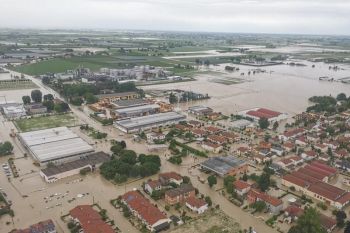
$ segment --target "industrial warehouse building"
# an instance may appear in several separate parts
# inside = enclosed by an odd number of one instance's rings
[[[160,113],[152,115],[145,116],[127,119],[115,121],[114,126],[115,124],[115,127],[126,133],[137,132],[137,131],[150,129],[156,127],[169,125],[177,123],[186,119],[186,117],[185,116],[175,112],[169,112],[165,113]]]
[[[115,110],[114,112],[117,118],[120,119],[132,117],[139,117],[152,114],[159,113],[160,109],[160,106],[157,104],[148,104],[146,105],[136,106],[119,109]]]
[[[225,157],[214,157],[210,158],[202,163],[201,164],[201,169],[213,172],[222,177],[229,175],[236,176],[234,175],[245,173],[248,171],[248,164],[243,160],[238,159],[232,156],[229,156]]]
[[[51,183],[64,178],[75,175],[79,174],[81,169],[90,169],[90,171],[93,171],[103,163],[110,160],[110,156],[107,154],[103,152],[97,152],[87,155],[86,157],[70,162],[66,163],[56,166],[48,167],[40,171],[40,176],[43,177],[46,182]]]
[[[86,142],[73,132],[66,127],[60,127],[54,128],[41,130],[22,133],[19,134],[18,137],[21,142],[24,146],[30,153],[36,161],[40,163],[40,165],[45,165],[48,163],[60,164],[66,162],[68,162],[82,158],[94,151],[93,147]]]
[[[241,116],[250,118],[256,121],[257,121],[261,118],[266,118],[268,121],[273,122],[282,120],[287,118],[287,114],[282,113],[268,109],[264,108],[256,108],[248,110],[239,112],[238,115],[242,115]]]

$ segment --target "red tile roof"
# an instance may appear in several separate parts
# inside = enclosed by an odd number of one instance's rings
[[[70,215],[74,218],[79,220],[81,226],[84,232],[85,233],[114,233],[114,231],[111,226],[104,222],[101,217],[99,213],[93,209],[90,205],[79,205],[70,211]]]
[[[317,167],[318,167],[331,173],[335,174],[337,173],[337,169],[331,167],[319,161],[315,161],[310,164]]]
[[[284,132],[284,136],[289,137],[295,136],[301,134],[305,132],[306,131],[302,128],[296,128],[298,129],[294,129]]]
[[[142,218],[145,221],[150,225],[152,226],[153,225],[160,220],[168,218],[156,207],[150,203],[150,201],[143,196],[137,191],[129,191],[122,196],[122,200],[132,209],[138,213]]]
[[[214,149],[220,147],[221,145],[216,144],[206,141],[202,143],[204,144],[202,145],[205,145],[209,147],[214,148]]]
[[[275,197],[269,195],[265,193],[259,192],[259,191],[255,189],[251,189],[248,194],[248,196],[254,197],[265,202],[274,206],[278,206],[282,204],[282,201],[279,199]]]
[[[240,180],[236,180],[236,182],[235,180],[233,184],[235,188],[236,189],[241,190],[246,189],[252,186],[248,183],[244,181]]]
[[[151,180],[147,182],[148,185],[153,189],[154,189],[162,184],[157,180]]]
[[[28,228],[23,230],[19,230],[11,231],[11,233],[45,233],[49,231],[53,231],[55,228],[55,226],[52,220],[50,219],[48,220],[42,221],[32,225]]]
[[[164,172],[166,173],[161,173],[157,176],[160,178],[167,179],[165,180],[173,179],[178,181],[182,181],[182,179],[183,179],[181,175],[175,172]]]
[[[216,143],[222,144],[227,142],[226,138],[222,136],[214,135],[209,135],[207,138],[207,139]]]
[[[192,197],[187,198],[186,203],[187,203],[191,206],[193,207],[200,208],[208,204],[202,199],[199,199],[195,197],[190,196]]]

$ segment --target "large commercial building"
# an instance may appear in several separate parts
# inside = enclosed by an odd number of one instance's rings
[[[287,116],[288,115],[278,112],[268,109],[264,108],[255,108],[249,110],[243,111],[239,113],[238,114],[245,117],[248,117],[257,121],[261,118],[265,118],[269,120],[271,122],[279,121],[285,119]]]
[[[201,168],[205,170],[211,171],[222,177],[227,176],[225,175],[230,175],[234,176],[241,173],[246,173],[248,170],[248,164],[243,160],[238,159],[232,156],[229,156],[225,157],[213,157],[201,163]]]
[[[18,138],[25,147],[30,153],[36,161],[42,165],[46,165],[48,163],[61,164],[61,163],[73,161],[85,157],[90,153],[94,151],[93,147],[86,142],[73,132],[66,127],[58,127],[49,129],[34,131],[24,133],[20,133]]]
[[[316,199],[327,204],[337,208],[341,209],[347,205],[350,201],[350,192],[347,191],[327,183],[324,181],[327,180],[328,182],[328,177],[333,177],[336,173],[336,169],[330,167],[326,165],[319,162],[314,162],[305,169],[300,169],[284,176],[281,183],[287,187],[294,187],[296,191],[298,191],[308,196]]]
[[[97,152],[87,155],[86,157],[73,161],[56,166],[48,167],[40,171],[40,176],[43,177],[46,182],[51,183],[67,177],[79,174],[82,169],[88,169],[91,171],[93,171],[103,163],[110,160],[110,156],[107,154],[103,152]]]
[[[160,109],[160,106],[157,104],[148,104],[146,105],[136,106],[119,109],[115,110],[114,112],[117,118],[120,119],[136,117],[139,117],[159,113]]]
[[[115,124],[115,127],[126,133],[136,132],[141,130],[145,130],[161,126],[164,126],[173,124],[177,123],[186,119],[186,117],[185,116],[175,112],[169,112],[165,113],[160,113],[152,115],[145,116],[115,121],[114,126]]]

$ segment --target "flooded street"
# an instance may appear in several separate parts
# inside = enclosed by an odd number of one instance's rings
[[[336,70],[329,70],[329,64],[318,63],[302,62],[308,66],[300,66],[278,65],[259,68],[267,72],[247,75],[248,71],[256,68],[242,65],[222,64],[218,66],[211,66],[205,70],[210,72],[195,76],[196,81],[171,84],[156,85],[143,87],[146,90],[156,90],[179,89],[196,92],[209,95],[212,99],[183,104],[178,107],[185,109],[189,106],[201,104],[206,105],[226,114],[236,113],[236,112],[256,107],[264,107],[291,114],[295,114],[305,110],[308,105],[308,98],[315,95],[337,95],[340,91],[350,95],[350,85],[339,82],[318,81],[320,76],[328,76],[335,79],[350,77],[350,67],[340,66],[342,69]],[[224,69],[226,65],[230,65],[240,69],[239,71],[231,72],[226,72]],[[223,84],[222,82],[227,83],[234,82],[239,79],[239,83],[231,84]],[[312,64],[315,64],[315,68],[311,68]]]

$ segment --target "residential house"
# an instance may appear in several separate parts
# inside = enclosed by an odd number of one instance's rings
[[[169,205],[174,205],[178,203],[183,203],[190,197],[195,197],[195,190],[193,186],[188,184],[182,184],[177,188],[171,189],[165,192],[165,202]]]
[[[202,125],[202,123],[198,121],[192,120],[188,121],[187,124],[193,128],[200,128]]]
[[[295,150],[295,144],[294,144],[290,142],[285,142],[282,146],[285,150],[287,152],[291,152],[294,148]]]
[[[215,153],[219,153],[223,150],[223,146],[221,145],[216,144],[209,142],[203,142],[201,145],[203,149],[204,149],[211,152]]]
[[[295,144],[299,146],[304,147],[308,145],[308,144],[307,140],[305,136],[301,136],[299,137],[295,140]]]
[[[57,233],[56,228],[52,220],[50,219],[48,220],[42,221],[32,225],[29,228],[20,230],[14,230],[9,233]]]
[[[141,220],[143,224],[145,224],[148,229],[153,232],[157,232],[168,229],[170,225],[171,220],[148,200],[141,193],[137,191],[130,191],[122,195],[121,201],[128,207],[132,214]]]
[[[248,203],[252,204],[258,201],[262,201],[266,203],[267,208],[271,213],[275,214],[279,214],[280,212],[283,208],[283,202],[279,199],[275,197],[269,195],[265,193],[263,193],[255,189],[252,189],[248,192],[247,197]]]
[[[144,188],[147,193],[151,194],[155,191],[160,191],[162,188],[161,182],[158,180],[150,180],[145,183]]]
[[[241,180],[237,180],[233,182],[233,185],[237,194],[241,196],[243,196],[249,192],[251,188],[251,185],[248,183],[244,181]]]
[[[321,152],[326,153],[328,150],[328,146],[327,146],[323,144],[317,144],[313,147],[317,150],[320,150]]]
[[[310,151],[304,151],[301,155],[302,158],[307,161],[312,160],[316,158],[317,158],[318,154],[314,151],[312,150],[308,150]]]
[[[183,179],[181,175],[175,172],[167,172],[165,173],[160,173],[158,176],[160,182],[162,186],[166,186],[170,184],[170,183],[174,183],[179,186],[180,185],[183,183]]]
[[[274,153],[278,156],[282,156],[284,152],[284,149],[282,147],[278,146],[272,146],[270,151],[273,153]]]
[[[196,129],[191,129],[190,131],[193,136],[197,138],[202,138],[207,135],[207,131],[200,129],[194,128]]]
[[[222,145],[226,143],[227,143],[227,141],[225,137],[217,135],[209,135],[207,138],[208,141],[215,144]]]
[[[223,137],[225,137],[228,142],[231,143],[236,142],[234,141],[238,138],[237,137],[234,133],[228,132],[222,132],[221,135]]]
[[[208,133],[209,134],[217,134],[223,132],[224,130],[220,128],[212,126],[207,126],[209,127],[205,127],[205,129]]]
[[[71,218],[75,223],[80,225],[82,230],[82,231],[79,232],[86,233],[96,233],[100,232],[107,233],[115,233],[115,232],[110,225],[103,221],[101,215],[89,205],[80,205],[78,206],[77,206],[69,212]]]
[[[208,205],[203,199],[199,199],[195,197],[191,196],[190,197],[186,199],[185,204],[189,209],[198,214],[204,213],[208,208]]]
[[[283,141],[287,141],[291,139],[294,139],[305,134],[306,131],[302,128],[299,128],[295,129],[289,130],[280,135],[279,134],[279,139]]]

